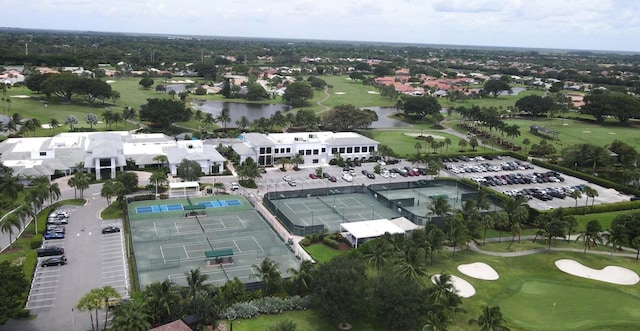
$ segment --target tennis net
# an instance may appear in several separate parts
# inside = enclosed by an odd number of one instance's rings
[[[316,196],[318,200],[322,202],[322,203],[328,207],[334,212],[335,212],[335,208],[326,202],[322,199],[321,200],[320,196]]]

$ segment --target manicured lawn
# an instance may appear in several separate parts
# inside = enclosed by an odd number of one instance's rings
[[[399,130],[374,130],[370,132],[374,140],[391,147],[395,153],[402,157],[406,157],[410,155],[415,155],[416,151],[415,147],[416,143],[420,143],[422,147],[421,154],[425,154],[425,147],[431,152],[431,150],[426,141],[416,139],[416,137],[405,135],[407,133],[420,134],[420,129],[412,128],[413,129]],[[461,139],[452,135],[436,130],[424,130],[423,133],[426,137],[428,135],[439,136],[450,139],[452,143],[448,148],[448,153],[453,153],[457,152],[459,148],[458,143]],[[447,153],[447,147],[445,146],[442,153]],[[437,154],[430,154],[433,155],[437,157]]]
[[[305,249],[312,257],[316,261],[320,263],[330,261],[333,257],[344,254],[347,252],[334,249],[322,243],[317,243],[305,247]]]
[[[552,252],[511,258],[493,257],[466,252],[460,252],[454,261],[448,260],[439,262],[436,267],[431,269],[434,273],[442,271],[461,277],[471,283],[476,288],[476,295],[463,300],[463,307],[468,311],[457,316],[455,325],[450,330],[466,330],[468,319],[477,317],[480,313],[482,305],[499,305],[510,328],[518,330],[637,330],[639,310],[627,307],[636,307],[640,302],[640,288],[636,286],[621,286],[577,277],[566,274],[557,269],[554,262],[562,258],[574,259],[592,268],[600,269],[608,265],[615,265],[629,268],[636,272],[640,272],[640,265],[635,260],[591,255],[584,257],[579,253]],[[490,265],[499,273],[500,279],[496,281],[483,281],[466,276],[457,271],[457,265],[482,261]],[[555,312],[552,302],[556,302]]]
[[[544,91],[536,90],[521,91],[518,95],[501,95],[496,98],[489,96],[484,98],[451,103],[445,98],[439,100],[440,104],[444,107],[460,107],[460,106],[469,108],[474,105],[481,107],[495,107],[497,108],[501,107],[506,108],[510,106],[514,106],[517,100],[525,96],[532,95],[542,95]]]
[[[584,229],[589,221],[594,220],[598,220],[602,226],[603,230],[608,230],[611,226],[611,222],[619,215],[638,212],[634,210],[628,210],[624,211],[619,211],[600,213],[595,214],[579,215],[575,216],[579,223],[580,229]]]

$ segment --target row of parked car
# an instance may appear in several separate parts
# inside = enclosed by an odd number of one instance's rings
[[[509,185],[516,184],[548,183],[558,183],[566,181],[560,174],[554,171],[550,171],[545,173],[539,173],[525,174],[517,173],[489,176],[474,176],[470,179],[484,185],[489,186]]]
[[[441,158],[443,163],[452,162],[467,162],[474,161],[478,162],[479,161],[492,160],[496,159],[498,160],[502,160],[502,156],[478,156],[474,158],[472,157],[462,156],[458,156],[460,157]]]
[[[428,173],[427,174],[427,169],[423,168],[417,168],[406,166],[402,168],[393,168],[389,169],[390,174],[391,173],[395,173],[399,175],[404,177],[413,176],[418,176],[422,175],[426,176]]]
[[[500,164],[492,164],[487,162],[479,163],[466,163],[461,165],[451,164],[445,164],[444,168],[454,173],[478,173],[489,172],[508,171],[525,170],[534,169],[533,165],[525,162],[517,161],[511,161],[507,162],[503,162]]]
[[[519,190],[510,190],[503,192],[507,195],[511,196],[515,196],[520,195],[525,197],[529,200],[535,198],[544,201],[549,201],[555,198],[564,199],[569,196],[575,191],[578,190],[583,191],[585,186],[583,185],[579,185],[575,186],[554,187],[544,188],[527,188]]]

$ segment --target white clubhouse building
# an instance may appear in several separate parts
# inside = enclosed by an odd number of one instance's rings
[[[10,138],[0,143],[0,160],[2,164],[14,170],[14,176],[26,178],[33,176],[44,176],[50,179],[55,173],[70,174],[75,170],[95,173],[98,180],[104,177],[115,178],[116,170],[122,171],[128,162],[139,168],[158,165],[157,156],[165,156],[171,173],[177,176],[177,167],[183,159],[199,162],[204,175],[219,174],[223,172],[224,157],[211,145],[205,145],[199,140],[177,140],[164,134],[154,133],[137,134],[126,131],[113,131],[111,132],[91,132],[61,133],[53,137]]]
[[[299,153],[303,156],[305,165],[312,165],[321,166],[328,165],[330,161],[339,155],[346,161],[363,161],[373,156],[378,149],[379,142],[354,132],[326,132],[277,133],[244,133],[238,137],[239,142],[232,144],[233,149],[240,155],[240,162],[251,156],[260,166],[273,166],[280,158],[290,158]]]

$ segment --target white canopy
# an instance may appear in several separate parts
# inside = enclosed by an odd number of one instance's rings
[[[370,239],[380,237],[386,233],[393,234],[404,234],[405,231],[387,219],[380,219],[378,220],[374,220],[357,222],[345,223],[340,224],[342,230],[347,232],[347,239],[357,248],[360,240]]]

